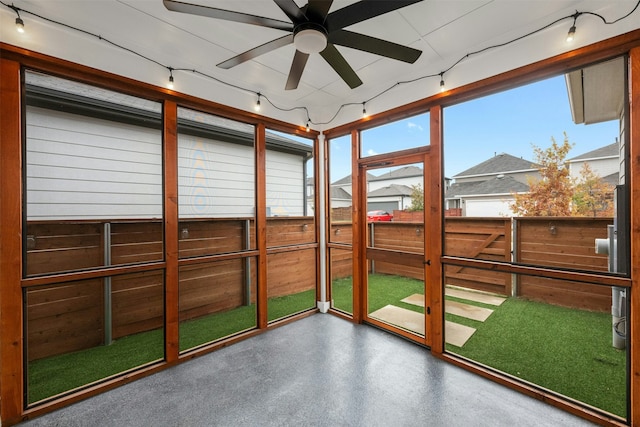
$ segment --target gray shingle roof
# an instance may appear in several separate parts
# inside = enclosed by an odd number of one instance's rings
[[[349,200],[351,199],[351,195],[345,191],[345,190],[340,187],[331,187],[331,198],[334,199],[342,199]]]
[[[446,194],[445,198],[449,199],[465,195],[502,194],[507,194],[525,192],[529,191],[529,186],[516,180],[508,175],[501,178],[495,177],[484,181],[465,183],[453,183]]]
[[[411,196],[413,190],[409,186],[393,184],[392,185],[375,190],[368,193],[367,197],[374,197],[397,196]]]
[[[338,185],[351,184],[352,180],[352,175],[350,174],[338,180],[333,182],[331,185]],[[368,181],[370,181],[377,177],[369,173],[367,173],[367,177]]]
[[[533,162],[504,153],[501,153],[454,176],[454,178],[459,177],[479,175],[497,174],[515,171],[528,170],[537,169],[538,165]]]
[[[415,166],[407,166],[389,172],[373,178],[369,177],[369,181],[376,181],[394,179],[409,177],[422,176],[424,171],[420,168]]]
[[[617,141],[611,144],[588,152],[570,159],[568,160],[571,161],[599,158],[606,157],[619,156],[619,145]]]

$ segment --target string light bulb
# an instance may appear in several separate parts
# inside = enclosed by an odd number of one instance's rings
[[[167,88],[171,89],[172,91],[174,88],[174,78],[172,74],[173,69],[170,66],[169,68],[170,74],[169,79],[167,84]]]
[[[440,81],[440,91],[441,93],[445,91],[446,90],[445,85],[445,83],[443,77],[444,73],[440,73],[441,80]]]
[[[24,27],[24,23],[22,19],[18,16],[15,21],[16,28],[17,32],[22,33],[26,32],[25,31]]]
[[[576,31],[576,25],[577,19],[581,14],[581,12],[576,11],[576,12],[573,16],[572,14],[573,20],[573,24],[570,28],[567,34],[566,41],[568,43],[572,42],[574,40]]]
[[[362,117],[365,118],[368,116],[365,106],[365,105],[364,101],[363,104]]]
[[[256,95],[258,96],[257,101],[254,107],[254,109],[257,113],[258,112],[261,110],[261,104],[260,100],[261,94],[259,93]]]
[[[574,24],[569,30],[566,38],[566,42],[572,42],[574,39],[576,30],[576,26]]]
[[[310,130],[310,119],[307,120],[306,128],[306,132],[309,132]]]

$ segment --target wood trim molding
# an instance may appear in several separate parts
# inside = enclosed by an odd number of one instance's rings
[[[266,141],[265,134],[266,130],[264,124],[258,124],[255,129],[255,143],[256,178],[256,241],[258,252],[256,278],[257,276],[257,325],[259,329],[265,329],[268,325],[267,300],[268,296],[267,281],[267,241],[266,200]]]
[[[2,184],[2,196],[0,202],[0,324],[1,331],[0,338],[0,423],[17,423],[20,419],[24,406],[23,397],[23,354],[22,289],[20,285],[22,270],[22,172],[22,132],[23,126],[21,112],[21,68],[19,63],[0,57],[0,91],[2,98],[0,106],[0,180]]]
[[[166,267],[165,278],[165,356],[168,363],[175,363],[179,356],[179,273],[178,260],[179,256],[178,231],[179,218],[178,211],[178,151],[177,128],[177,106],[174,102],[166,101],[164,105],[163,140],[164,188],[164,242]]]
[[[630,197],[631,265],[631,273],[630,312],[627,319],[627,329],[629,336],[628,343],[631,353],[629,370],[630,374],[630,424],[634,426],[640,426],[640,286],[640,215],[637,215],[640,211],[640,46],[631,50],[629,57],[629,75],[628,75],[630,99],[629,124],[629,174]]]

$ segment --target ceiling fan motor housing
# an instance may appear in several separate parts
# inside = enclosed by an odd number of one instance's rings
[[[328,34],[326,30],[323,26],[310,22],[303,23],[295,27],[294,32],[294,44],[297,50],[307,54],[318,53],[323,51],[327,45],[327,36]]]

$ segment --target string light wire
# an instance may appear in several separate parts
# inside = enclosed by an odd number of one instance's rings
[[[123,45],[114,42],[97,34],[38,14],[18,7],[0,0],[0,4],[14,11],[21,20],[20,12],[33,16],[45,21],[98,39],[112,46],[132,54],[147,61],[167,69],[172,77],[174,71],[190,72],[229,87],[258,96],[258,102],[262,98],[277,110],[283,112],[291,112],[297,110],[303,110],[307,117],[307,125],[327,125],[337,118],[341,111],[348,107],[356,105],[362,105],[364,111],[364,105],[369,102],[382,96],[396,87],[401,85],[405,85],[429,78],[439,77],[443,88],[444,74],[450,71],[466,59],[483,53],[487,51],[497,49],[511,44],[541,32],[564,20],[573,19],[573,29],[578,18],[583,15],[590,15],[598,18],[606,25],[615,24],[627,18],[635,12],[640,5],[640,0],[638,0],[632,10],[626,14],[612,21],[608,21],[605,17],[594,12],[584,11],[577,11],[573,14],[559,18],[537,29],[505,42],[489,46],[466,54],[445,69],[437,73],[426,75],[409,80],[397,82],[391,86],[362,102],[351,102],[340,105],[335,113],[327,122],[315,122],[310,119],[309,110],[304,106],[297,106],[289,108],[284,108],[274,104],[265,94],[230,83],[195,69],[175,68],[168,66],[152,58]]]

